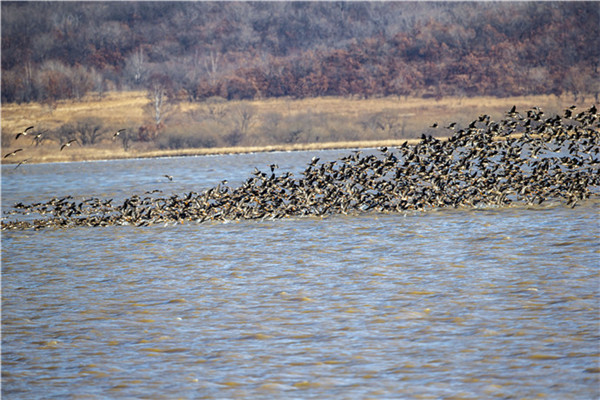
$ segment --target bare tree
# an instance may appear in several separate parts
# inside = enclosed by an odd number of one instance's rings
[[[91,74],[82,66],[78,65],[80,66],[73,67],[69,69],[69,77],[71,81],[72,94],[76,99],[80,100],[90,90],[94,87]]]
[[[256,108],[248,104],[243,104],[239,105],[233,109],[233,117],[236,123],[237,127],[236,127],[243,135],[247,134],[251,126],[255,123],[256,119]]]
[[[221,55],[218,51],[210,50],[204,60],[204,64],[207,75],[208,73],[210,83],[213,84],[217,81],[217,74],[219,70],[219,62]]]
[[[145,78],[148,70],[145,60],[145,56],[144,51],[140,45],[134,52],[132,52],[126,60],[125,71],[131,81],[136,85],[141,84]]]
[[[92,145],[96,143],[103,133],[102,128],[103,128],[103,124],[101,119],[94,117],[89,117],[80,119],[75,122],[75,132],[77,135],[79,143],[83,146],[88,145]]]
[[[164,122],[165,116],[171,108],[169,100],[172,95],[172,84],[170,78],[163,74],[154,74],[150,77],[147,89],[147,94],[150,101],[149,108],[152,115],[152,119],[156,127],[161,126]]]
[[[363,126],[367,129],[373,132],[374,135],[379,138],[386,138],[397,137],[401,127],[402,122],[397,113],[391,110],[387,110],[375,114],[363,122]]]
[[[226,115],[227,101],[223,98],[215,96],[214,97],[210,97],[204,102],[206,113],[206,117],[212,119],[216,120],[220,120]]]
[[[248,104],[240,104],[231,108],[231,118],[234,125],[233,129],[224,138],[228,144],[234,146],[240,143],[248,134],[251,127],[256,121],[256,109]]]

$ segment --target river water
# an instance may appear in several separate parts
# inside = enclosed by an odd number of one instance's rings
[[[128,398],[346,398],[513,398],[594,399],[600,397],[600,251],[599,200],[586,200],[573,209],[562,206],[458,209],[410,213],[216,223],[59,229],[2,232],[2,399]],[[5,211],[16,202],[31,203],[61,196],[115,198],[114,202],[158,188],[166,194],[205,190],[226,179],[232,187],[250,176],[255,167],[268,172],[268,164],[277,163],[281,172],[299,173],[314,156],[330,161],[349,153],[345,151],[273,153],[97,162],[2,166],[2,206]]]

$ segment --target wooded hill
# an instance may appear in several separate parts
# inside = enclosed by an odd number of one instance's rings
[[[298,98],[322,96],[347,96],[374,97],[394,95],[429,97],[486,95],[499,97],[534,94],[571,94],[576,98],[591,93],[597,102],[600,89],[598,66],[600,58],[600,3],[596,2],[275,2],[6,2],[1,3],[2,19],[2,102],[55,101],[59,99],[77,99],[89,92],[103,93],[109,90],[149,90],[160,87],[169,99],[201,100],[215,96],[231,99],[250,99],[288,96]]]

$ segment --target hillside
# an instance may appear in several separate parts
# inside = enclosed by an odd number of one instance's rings
[[[138,2],[2,2],[2,102],[54,102],[61,99],[79,99],[92,92],[162,89],[168,98],[201,101],[216,96],[231,100],[285,97],[355,96],[369,98],[386,96],[433,97],[513,96],[569,93],[576,102],[584,93],[591,93],[598,102],[600,46],[600,3],[594,2]]]

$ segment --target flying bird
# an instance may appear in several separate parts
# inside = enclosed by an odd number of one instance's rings
[[[13,169],[17,169],[20,165],[28,162],[29,160],[30,159],[26,159],[21,161],[16,165],[17,166]]]
[[[3,156],[5,157],[2,158],[8,158],[6,157],[12,156],[19,152],[23,150],[22,148],[18,149],[17,149],[14,151]]]
[[[166,174],[162,176],[166,177],[169,181],[171,181],[173,180],[173,176],[171,176]]]
[[[37,133],[33,138],[33,142],[37,144],[35,145],[39,145],[43,139],[42,140],[42,135],[48,130],[44,130],[44,131]]]
[[[112,139],[113,141],[116,140],[117,136],[119,136],[122,132],[126,131],[125,127],[124,129],[121,129],[114,133]]]
[[[61,146],[60,151],[61,151],[66,147],[70,147],[72,143],[76,142],[76,139],[71,139],[73,140],[70,140],[66,143]]]
[[[34,126],[30,126],[26,128],[21,132],[17,133],[15,140],[16,140],[21,136],[23,135],[24,136],[28,134],[28,131],[34,128]]]

